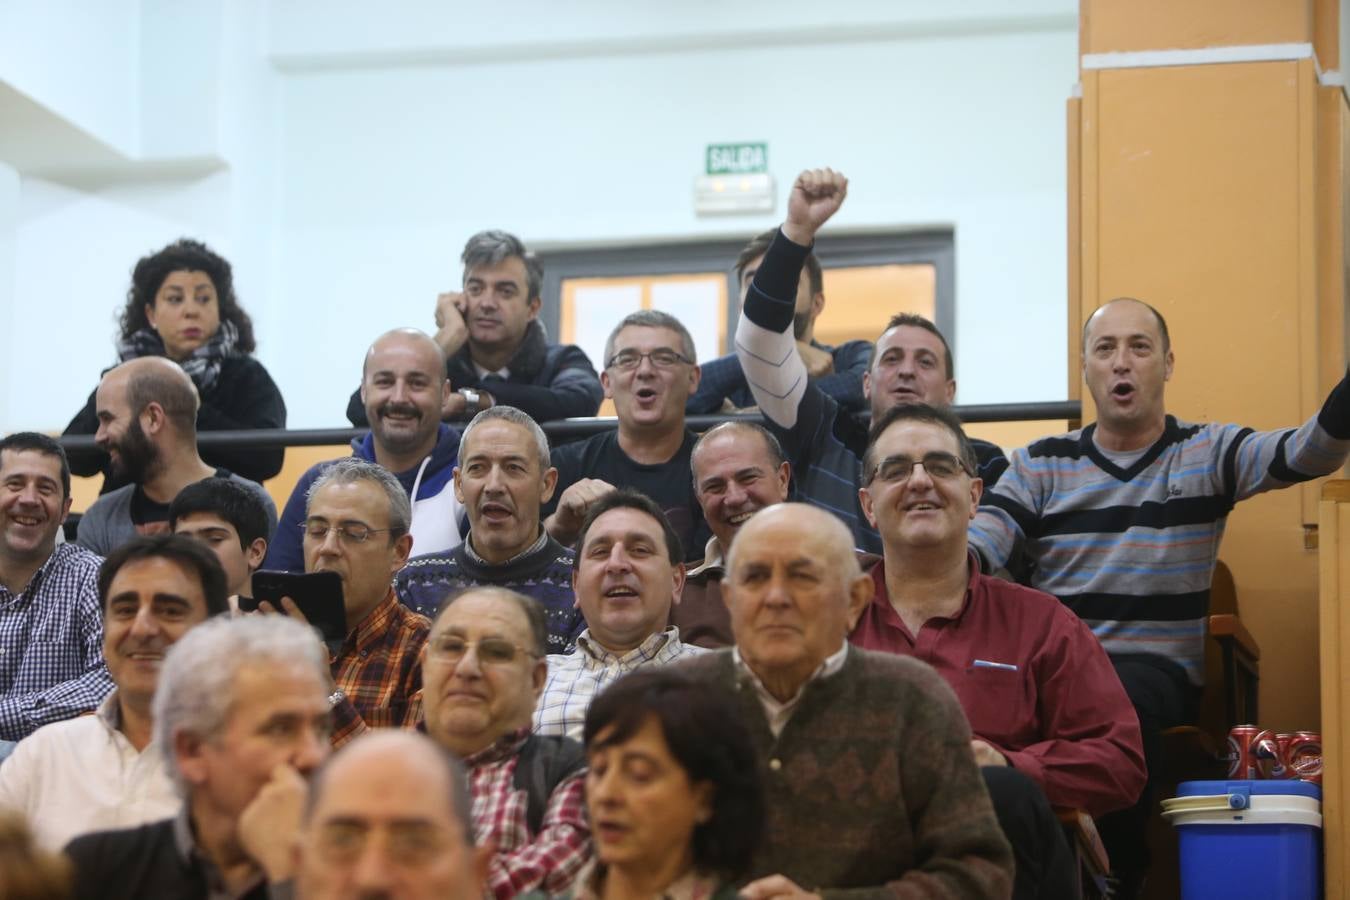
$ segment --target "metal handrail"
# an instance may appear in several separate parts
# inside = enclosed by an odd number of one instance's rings
[[[198,447],[205,449],[241,448],[272,449],[286,447],[341,445],[364,436],[369,429],[332,428],[328,429],[265,429],[198,432]],[[978,423],[1070,419],[1081,417],[1081,403],[1077,401],[1051,401],[1036,403],[993,404],[954,406],[953,411],[966,423]],[[615,417],[582,417],[540,423],[550,439],[560,438],[573,439],[591,435],[616,427]],[[764,423],[760,413],[727,414],[688,416],[687,426],[698,433],[725,421],[738,420]],[[67,451],[90,450],[95,448],[93,435],[65,435],[59,439]]]

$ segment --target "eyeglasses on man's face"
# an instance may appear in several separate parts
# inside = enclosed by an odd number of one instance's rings
[[[478,659],[481,663],[491,665],[507,665],[514,662],[520,656],[531,658],[538,657],[538,654],[503,638],[488,637],[473,641],[454,634],[444,634],[432,639],[428,644],[428,653],[433,658],[449,664],[456,664],[467,654],[470,647],[475,647]]]
[[[623,350],[615,354],[608,362],[607,368],[626,372],[635,370],[640,366],[643,359],[650,359],[653,365],[658,368],[672,368],[681,364],[692,364],[693,360],[670,348],[658,348],[647,353],[643,353],[633,349]]]
[[[341,522],[335,525],[323,518],[309,518],[300,526],[307,537],[320,541],[324,540],[331,530],[336,532],[341,542],[353,544],[363,544],[373,535],[393,532],[391,528],[372,528],[363,523],[356,521]]]
[[[897,455],[884,458],[871,471],[866,480],[867,485],[877,481],[893,484],[907,481],[911,476],[916,466],[921,466],[930,478],[942,480],[952,479],[963,473],[970,476],[974,475],[960,457],[949,453],[936,451],[925,454],[919,461],[905,455]]]

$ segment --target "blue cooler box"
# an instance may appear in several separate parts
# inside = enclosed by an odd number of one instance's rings
[[[1225,897],[1259,897],[1263,900],[1314,900],[1321,897],[1322,878],[1320,786],[1293,780],[1235,780],[1231,781],[1196,781],[1180,783],[1177,798],[1163,801],[1163,813],[1178,829],[1182,897],[1189,900]]]

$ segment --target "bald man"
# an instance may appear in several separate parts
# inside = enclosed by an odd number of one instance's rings
[[[413,328],[391,330],[375,340],[364,357],[360,395],[371,429],[363,439],[353,442],[353,455],[382,466],[397,477],[413,504],[411,532],[418,554],[444,552],[458,546],[467,527],[462,506],[455,496],[452,477],[458,459],[460,431],[440,422],[453,397],[441,349],[431,337]],[[313,466],[300,478],[284,509],[276,538],[270,543],[263,568],[299,572],[305,570],[301,528],[306,516],[306,497],[311,485],[333,461],[324,461]]]
[[[467,777],[462,766],[423,734],[388,731],[364,735],[337,752],[320,771],[313,782],[300,838],[295,844],[297,897],[301,900],[334,900],[346,897],[381,897],[393,900],[473,900],[481,898],[492,847],[475,847]]]
[[[1099,417],[1093,425],[1064,435],[1042,439],[1014,453],[1008,471],[986,494],[968,535],[986,570],[1002,568],[1022,548],[1034,564],[1030,586],[1056,596],[1087,622],[1105,648],[1139,716],[1148,771],[1159,770],[1162,730],[1194,720],[1204,668],[1204,642],[1210,583],[1228,513],[1239,500],[1337,471],[1350,455],[1350,384],[1344,378],[1331,392],[1319,412],[1300,427],[1263,432],[1228,424],[1195,424],[1166,414],[1164,391],[1176,364],[1165,319],[1155,308],[1134,298],[1117,298],[1097,309],[1084,326],[1081,367]],[[1152,790],[1146,789],[1135,807],[1098,822],[1122,886],[1120,897],[1137,896],[1148,861],[1143,825],[1152,806]]]
[[[953,692],[930,667],[913,659],[873,653],[848,645],[847,634],[872,596],[873,584],[856,563],[850,531],[838,519],[814,506],[791,503],[764,508],[739,529],[730,548],[722,591],[730,610],[736,645],[676,665],[733,691],[762,762],[768,812],[766,833],[741,894],[749,900],[801,896],[824,889],[866,889],[936,897],[1003,898],[1010,890],[1013,864],[970,749],[971,733]]]
[[[96,445],[109,454],[113,475],[129,483],[97,499],[79,522],[77,543],[104,557],[135,536],[169,532],[169,506],[180,490],[188,485],[212,477],[229,478],[258,493],[268,511],[269,535],[276,530],[276,511],[273,502],[260,485],[226,470],[206,465],[197,450],[196,419],[199,406],[199,394],[189,375],[176,363],[162,356],[133,359],[106,372],[95,394],[98,427],[95,436]]]

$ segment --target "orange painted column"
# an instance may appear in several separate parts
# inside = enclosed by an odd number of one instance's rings
[[[1069,377],[1072,392],[1083,399],[1085,422],[1094,418],[1090,397],[1080,388],[1080,330],[1090,313],[1103,302],[1122,294],[1147,300],[1167,316],[1176,358],[1175,374],[1167,389],[1169,411],[1184,420],[1236,422],[1259,429],[1296,425],[1312,416],[1346,368],[1346,332],[1344,192],[1347,104],[1339,79],[1338,8],[1334,0],[1274,3],[1262,0],[1082,0],[1080,23],[1080,95],[1069,102]],[[1316,729],[1320,724],[1318,652],[1318,490],[1318,483],[1244,500],[1231,515],[1221,554],[1236,578],[1240,615],[1261,646],[1261,726],[1283,730]]]

